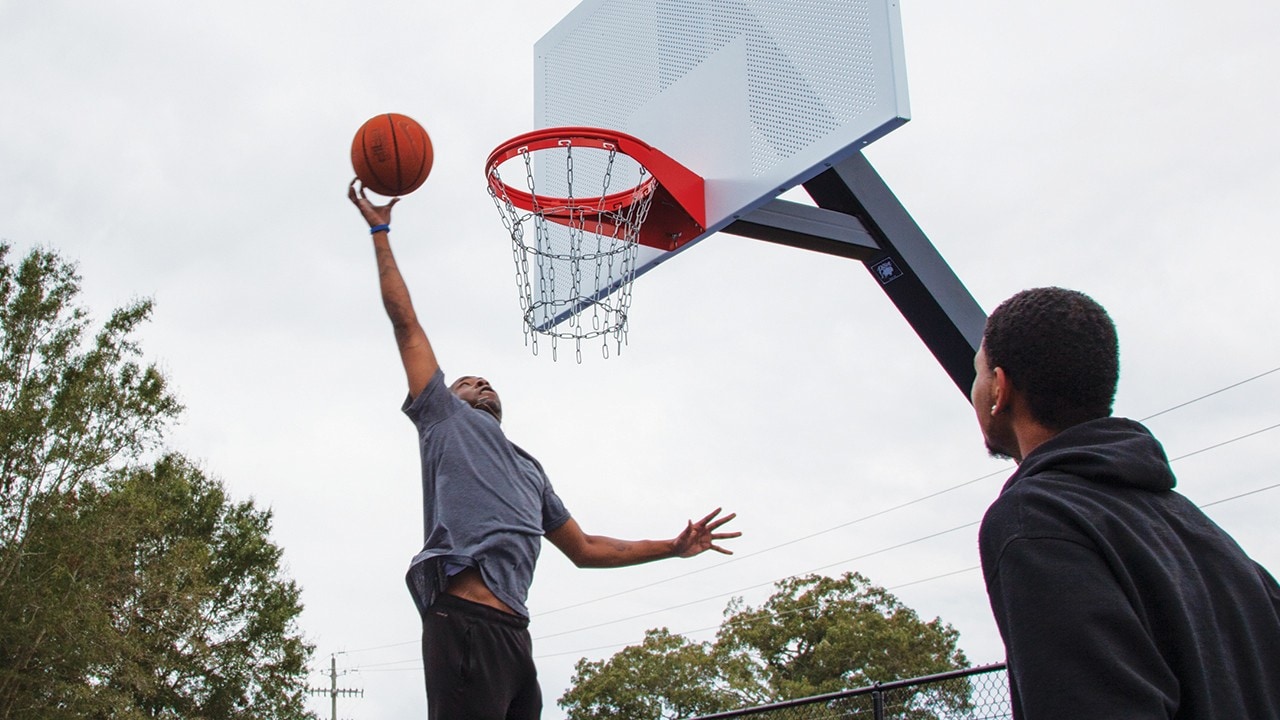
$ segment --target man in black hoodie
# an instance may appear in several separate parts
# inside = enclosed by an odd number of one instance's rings
[[[1161,444],[1138,422],[1110,417],[1118,376],[1118,345],[1114,326],[1104,309],[1086,295],[1056,287],[1022,291],[999,306],[988,320],[976,361],[972,400],[990,453],[1020,463],[983,519],[979,540],[983,572],[995,617],[1006,647],[1014,718],[1032,720],[1055,718],[1181,718],[1239,720],[1280,718],[1280,586],[1193,503],[1172,490],[1176,482]]]

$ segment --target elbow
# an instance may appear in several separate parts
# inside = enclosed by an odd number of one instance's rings
[[[607,555],[599,551],[601,547],[588,541],[570,553],[566,553],[570,561],[579,569],[598,569],[612,566]]]
[[[419,326],[414,316],[393,315],[389,315],[394,334],[397,340],[403,343],[411,340],[415,332]]]
[[[416,329],[420,327],[413,307],[406,297],[384,295],[383,300],[385,311],[397,335],[412,333]]]

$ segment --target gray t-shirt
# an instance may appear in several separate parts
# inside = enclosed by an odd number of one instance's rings
[[[541,536],[562,526],[570,516],[537,460],[507,439],[495,417],[458,399],[444,383],[443,373],[438,370],[418,397],[406,399],[402,409],[418,428],[422,465],[424,532],[424,547],[413,559],[406,579],[420,612],[424,613],[447,582],[446,565],[476,567],[495,596],[522,616],[529,616],[525,603],[541,545]]]

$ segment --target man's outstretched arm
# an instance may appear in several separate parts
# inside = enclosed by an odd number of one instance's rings
[[[722,511],[718,508],[697,522],[690,521],[685,529],[675,538],[668,540],[623,540],[597,535],[586,534],[572,517],[565,524],[545,536],[579,568],[606,568],[627,566],[673,557],[691,557],[707,550],[728,554],[733,553],[717,545],[715,541],[740,537],[740,532],[716,533],[717,529],[734,518],[736,514],[732,513],[721,518],[715,517]]]
[[[354,179],[349,186],[348,197],[357,207],[373,231],[372,236],[383,304],[392,325],[409,386],[409,397],[416,397],[426,386],[439,366],[430,343],[416,316],[409,293],[390,247],[388,230],[384,228],[390,224],[392,207],[398,202],[399,197],[382,206],[373,205],[367,197],[363,186],[358,187]]]

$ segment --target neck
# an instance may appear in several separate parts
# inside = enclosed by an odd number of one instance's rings
[[[1015,434],[1018,446],[1018,456],[1014,459],[1019,462],[1042,444],[1058,434],[1058,431],[1052,430],[1034,421],[1030,421],[1025,427],[1015,427]]]
[[[1042,444],[1057,435],[1059,431],[1050,428],[1039,421],[1032,415],[1024,398],[1019,394],[1015,394],[1011,399],[1008,409],[1010,416],[1010,428],[1016,446],[1014,460],[1019,463],[1029,454]]]

